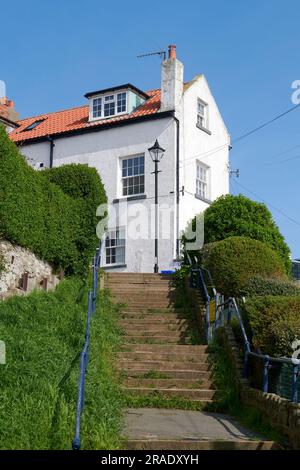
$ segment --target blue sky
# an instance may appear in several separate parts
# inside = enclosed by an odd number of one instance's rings
[[[187,0],[141,1],[59,0],[16,0],[8,3],[1,2],[1,49],[0,78],[6,82],[8,96],[15,100],[16,107],[23,117],[79,105],[85,102],[83,95],[88,91],[130,82],[143,89],[158,88],[160,81],[160,58],[135,59],[137,54],[166,48],[171,43],[177,44],[178,56],[185,66],[185,79],[189,81],[196,73],[205,73],[233,139],[291,107],[291,83],[300,78],[299,41],[299,5],[297,0],[254,0],[242,2],[238,0]],[[298,186],[300,169],[300,107],[265,129],[236,144],[231,152],[232,167],[241,169],[240,179],[232,179],[231,189],[234,194],[241,192],[257,200],[263,199],[269,206],[295,257],[300,257],[300,223]]]

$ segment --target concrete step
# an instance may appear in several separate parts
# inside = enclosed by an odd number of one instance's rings
[[[205,354],[207,351],[207,345],[171,345],[165,344],[161,345],[141,344],[124,344],[122,349],[128,352],[141,352],[139,351],[148,352],[173,353],[186,354]]]
[[[119,369],[134,370],[139,370],[139,369],[155,371],[173,370],[184,371],[210,371],[210,365],[206,362],[189,363],[181,362],[161,361],[149,360],[131,361],[119,359],[117,364]]]
[[[126,306],[122,308],[122,313],[144,314],[156,315],[157,314],[161,315],[170,314],[186,314],[186,313],[185,309],[178,307],[174,307],[174,306],[158,308],[148,307],[142,308],[144,307],[135,307],[131,306],[127,307]],[[195,311],[195,309],[191,309],[190,311]]]
[[[143,341],[147,343],[148,340],[161,338],[160,339],[167,343],[171,342],[172,343],[179,341],[184,344],[184,341],[190,341],[190,337],[184,330],[183,332],[177,331],[158,329],[154,331],[138,331],[133,328],[125,330],[126,342],[130,338],[131,342],[135,337],[137,341]]]
[[[110,284],[109,288],[111,292],[119,292],[128,290],[132,291],[141,292],[153,291],[164,292],[176,292],[176,288],[173,286],[168,282],[164,282],[160,281],[161,282],[149,283],[120,283]]]
[[[106,277],[108,281],[115,281],[119,279],[123,279],[144,280],[142,281],[149,280],[172,280],[173,276],[171,275],[166,275],[150,273],[106,273]]]
[[[167,315],[162,316],[158,315],[153,316],[149,315],[146,317],[140,318],[135,315],[132,317],[125,315],[121,315],[121,319],[118,324],[123,325],[133,324],[137,326],[140,325],[144,325],[146,329],[148,325],[157,324],[177,325],[181,326],[185,325],[188,326],[191,322],[189,318],[185,317],[179,317],[173,314]]]
[[[126,341],[127,343],[138,344],[157,344],[161,345],[165,344],[167,345],[171,344],[184,345],[189,345],[190,343],[190,339],[188,338],[177,338],[179,337],[173,335],[163,336],[156,336],[134,335],[126,335]]]
[[[120,352],[118,356],[120,359],[130,361],[143,361],[147,360],[179,362],[190,364],[191,363],[199,363],[197,362],[203,363],[208,362],[208,354],[195,354],[183,352],[184,353],[177,353],[161,352],[157,351],[149,352],[139,351],[137,352]]]
[[[276,450],[280,449],[277,443],[270,441],[248,440],[196,440],[198,439],[193,440],[189,439],[185,440],[148,440],[128,440],[126,447],[129,450],[172,450],[170,451],[179,450],[193,451],[210,450],[246,450],[250,451],[261,450]]]
[[[135,324],[135,322],[124,322],[120,321],[119,326],[126,332],[130,333],[139,332],[147,334],[157,333],[166,334],[166,335],[170,332],[184,333],[188,331],[188,330],[191,325],[188,323],[179,324],[177,323],[173,324],[163,323],[161,324],[157,323]]]
[[[167,398],[171,398],[175,397],[184,399],[202,401],[208,402],[213,400],[216,396],[217,392],[215,390],[193,389],[166,388],[138,387],[122,387],[123,391],[128,394],[132,394],[140,396],[157,395]]]
[[[211,376],[210,371],[173,370],[166,369],[162,371],[155,371],[143,368],[134,370],[129,368],[125,367],[120,371],[128,378],[137,378],[141,379],[154,377],[174,380],[181,379],[192,381],[203,380],[209,380]]]
[[[156,388],[160,388],[167,389],[171,388],[186,389],[204,389],[208,390],[213,389],[212,383],[209,379],[205,378],[196,380],[184,379],[176,379],[168,378],[170,379],[156,378],[147,378],[131,377],[124,380],[124,386],[133,388],[137,387]]]

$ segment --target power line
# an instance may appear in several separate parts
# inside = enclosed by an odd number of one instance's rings
[[[248,188],[244,186],[240,183],[236,181],[235,180],[235,184],[239,186],[251,194],[255,197],[259,199],[264,203],[272,208],[278,212],[292,222],[297,225],[300,226],[300,222],[294,219],[288,215],[283,211],[272,204],[263,199],[263,198]]]
[[[257,127],[250,131],[244,134],[232,141],[232,143],[236,143],[266,127],[272,123],[276,121],[298,108],[300,104],[298,104],[290,108],[286,111],[281,113],[270,120]]]
[[[244,134],[236,138],[231,142],[234,143],[232,144],[237,143],[255,133],[266,127],[276,121],[280,119],[288,114],[293,111],[300,106],[300,104],[298,104],[279,114],[273,118],[258,126]],[[231,145],[228,143],[224,143],[223,145],[219,146],[208,151],[190,158],[185,160],[181,166],[182,167],[187,166],[191,163],[184,164],[187,162],[189,162],[189,160],[193,160],[193,161],[197,158],[204,156],[210,156],[216,153],[225,147]]]

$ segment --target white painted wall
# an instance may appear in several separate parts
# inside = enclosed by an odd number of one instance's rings
[[[159,184],[159,197],[160,205],[167,204],[174,208],[175,174],[175,127],[173,118],[165,118],[152,121],[124,126],[76,136],[62,138],[55,140],[54,159],[54,166],[58,166],[71,163],[87,164],[96,168],[101,176],[110,204],[114,199],[122,197],[120,163],[120,158],[145,154],[145,191],[147,198],[143,200],[128,202],[128,207],[142,203],[146,208],[149,214],[154,210],[154,177],[153,172],[154,166],[147,149],[152,146],[156,138],[166,150],[165,154],[160,165]],[[152,272],[154,264],[154,239],[143,240],[128,240],[126,248],[126,266],[117,270],[133,272],[139,271],[144,272]],[[170,239],[160,239],[159,244],[160,251],[159,256],[159,269],[169,269],[172,265],[174,256],[175,244],[174,219],[171,220]],[[49,166],[49,143],[43,143],[22,147],[23,154],[35,160],[44,162],[45,166]],[[109,227],[114,229],[115,225],[111,220]],[[148,220],[150,230],[151,219]]]
[[[197,160],[210,167],[210,199],[213,201],[220,196],[229,193],[229,179],[228,166],[230,138],[210,89],[204,76],[200,75],[193,80],[185,91],[183,99],[183,104],[180,119],[182,123],[181,130],[182,139],[181,144],[182,146],[180,164],[180,185],[185,187],[185,195],[181,198],[180,211],[180,229],[184,230],[189,222],[195,215],[204,211],[209,205],[205,202],[200,200],[195,197],[196,189],[196,164]],[[197,120],[197,99],[199,98],[208,104],[209,122],[208,126],[211,136],[196,126]]]

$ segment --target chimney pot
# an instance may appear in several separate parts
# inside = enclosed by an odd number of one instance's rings
[[[169,59],[176,59],[176,45],[169,45],[169,49],[168,47],[169,53]]]

